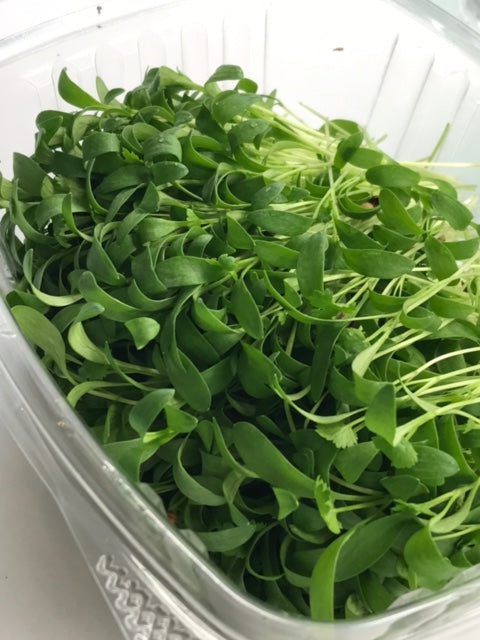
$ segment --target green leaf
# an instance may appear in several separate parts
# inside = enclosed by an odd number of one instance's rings
[[[183,163],[166,160],[155,163],[151,168],[153,183],[156,185],[163,185],[175,182],[188,175],[189,169]]]
[[[242,249],[251,250],[254,246],[254,241],[241,224],[234,218],[228,214],[226,215],[227,225],[227,242],[233,247],[237,249]]]
[[[202,371],[202,376],[212,396],[220,393],[226,390],[235,377],[237,368],[236,365],[236,356],[229,356],[219,361]]]
[[[203,485],[187,472],[182,462],[181,458],[186,441],[184,440],[177,453],[176,461],[173,465],[173,475],[176,484],[181,493],[196,504],[210,506],[214,507],[226,504],[226,500],[224,496],[218,495]]]
[[[72,81],[67,74],[66,68],[63,68],[59,76],[58,85],[58,91],[63,100],[72,105],[81,109],[86,109],[90,108],[103,109],[104,105],[87,93]]]
[[[408,300],[408,297],[403,297],[391,296],[378,293],[372,290],[369,293],[369,298],[375,308],[381,311],[388,313],[392,313],[400,311]]]
[[[23,305],[19,305],[12,308],[11,312],[26,339],[42,350],[46,357],[51,358],[56,364],[62,373],[69,379],[70,376],[67,370],[66,360],[65,345],[62,336],[58,330],[45,316],[35,309]]]
[[[362,574],[360,579],[361,591],[363,598],[371,611],[374,613],[382,612],[388,609],[395,599],[395,595],[390,592],[373,572],[371,571]]]
[[[471,222],[473,218],[472,214],[462,203],[448,195],[442,191],[437,190],[432,193],[430,200],[435,214],[442,219],[447,221],[452,228],[458,230],[463,230],[467,228]]]
[[[374,437],[373,442],[377,448],[389,458],[395,468],[400,469],[407,468],[411,469],[415,464],[418,458],[417,452],[412,443],[406,440],[402,440],[395,446],[393,446],[380,437]]]
[[[287,211],[283,211],[270,208],[268,209],[258,209],[248,214],[248,220],[262,229],[278,235],[293,236],[299,235],[304,233],[311,227],[312,220],[301,215]]]
[[[380,480],[381,483],[394,498],[401,499],[407,501],[411,498],[417,495],[428,492],[427,488],[418,478],[413,475],[401,474],[392,476],[388,476]]]
[[[55,174],[60,174],[63,176],[75,178],[85,178],[86,172],[82,159],[60,151],[54,151],[50,164],[50,171]]]
[[[429,486],[436,486],[441,485],[445,482],[445,478],[455,475],[460,470],[457,461],[448,453],[427,445],[414,443],[414,447],[418,456],[417,462],[409,469],[409,473],[417,477],[420,481]]]
[[[73,121],[71,133],[73,143],[76,145],[83,139],[88,131],[92,129],[98,129],[100,118],[98,115],[94,115],[90,114],[84,115],[80,113],[75,116]]]
[[[384,226],[376,225],[372,229],[372,234],[376,241],[383,245],[387,249],[393,251],[401,251],[405,252],[414,247],[415,243],[417,242],[417,238],[409,236],[408,237]]]
[[[277,519],[282,520],[286,518],[298,508],[299,504],[298,498],[291,491],[277,487],[272,487],[273,492],[277,501],[278,506],[278,510]]]
[[[252,424],[245,422],[237,422],[233,428],[233,437],[235,447],[248,469],[256,474],[262,479],[277,487],[288,490],[298,497],[314,497],[315,481],[306,476],[289,462],[280,451],[263,433]]]
[[[387,226],[397,231],[402,234],[413,234],[418,235],[423,232],[422,228],[417,225],[399,199],[390,189],[382,189],[379,195],[379,199],[381,210],[377,213],[377,217]]]
[[[258,475],[240,464],[233,455],[227,446],[224,434],[228,434],[228,438],[229,440],[233,438],[233,430],[219,425],[220,424],[214,418],[212,422],[213,434],[216,445],[223,460],[232,468],[234,472],[243,477],[258,478]]]
[[[238,279],[233,286],[231,296],[231,304],[230,308],[242,328],[246,333],[255,339],[259,339],[263,338],[264,332],[262,318],[254,299],[247,287],[243,279]]]
[[[124,382],[110,382],[102,380],[89,380],[75,385],[66,396],[67,401],[74,409],[78,403],[84,396],[97,391],[106,389],[126,387],[128,383]]]
[[[316,402],[320,400],[324,390],[331,361],[331,356],[337,339],[343,328],[339,323],[333,323],[329,324],[325,323],[319,327],[317,342],[313,355],[309,378],[311,387],[311,392],[312,399]]]
[[[210,408],[211,400],[211,394],[205,380],[197,367],[188,356],[177,347],[175,331],[177,316],[185,301],[189,299],[192,294],[192,290],[186,290],[177,300],[175,308],[165,323],[160,336],[160,344],[164,365],[169,378],[179,395],[194,409],[200,412],[205,412]]]
[[[128,419],[131,426],[141,437],[147,432],[159,415],[173,398],[175,392],[171,389],[155,389],[146,395],[132,407],[129,413]]]
[[[334,443],[338,449],[342,449],[351,447],[357,444],[357,435],[351,426],[339,422],[336,424],[334,423],[322,426],[316,426],[317,433],[327,440]]]
[[[403,325],[412,329],[433,332],[439,328],[442,322],[438,316],[429,309],[422,307],[417,307],[406,313],[403,310],[400,315],[400,321]]]
[[[405,560],[409,569],[415,576],[419,587],[424,587],[428,589],[436,590],[442,587],[452,578],[459,573],[461,569],[453,566],[449,560],[442,555],[439,549],[433,540],[430,533],[426,527],[422,527],[409,538],[405,546],[404,551]]]
[[[125,189],[129,187],[146,184],[150,181],[151,177],[150,171],[144,165],[138,164],[130,164],[125,166],[121,166],[108,174],[100,184],[96,192],[99,194],[107,194]]]
[[[242,352],[239,359],[238,366],[239,379],[246,392],[253,397],[258,398],[268,397],[273,394],[272,389],[278,379],[281,378],[281,373],[278,368],[270,358],[257,348],[245,342],[241,342]]]
[[[235,141],[236,145],[241,144],[254,142],[257,137],[265,134],[270,128],[269,123],[262,119],[256,118],[250,118],[241,122],[232,127],[229,132],[229,138]]]
[[[189,256],[174,256],[156,264],[156,274],[166,287],[182,287],[209,283],[220,279],[225,273],[221,267],[216,263],[202,258]]]
[[[123,471],[133,482],[138,483],[140,479],[140,469],[141,465],[154,455],[159,447],[158,442],[153,441],[145,444],[141,439],[132,439],[132,440],[112,442],[103,445],[103,449],[110,459],[120,467]]]
[[[374,249],[382,251],[383,250],[383,246],[355,227],[339,219],[335,219],[335,226],[340,240],[347,248],[354,249]]]
[[[417,185],[420,180],[420,174],[412,170],[397,164],[383,164],[368,169],[366,173],[366,179],[372,184],[378,185],[382,187],[408,189]]]
[[[23,269],[25,278],[29,284],[30,287],[36,298],[45,305],[53,307],[66,307],[76,302],[81,299],[81,295],[77,294],[63,295],[59,296],[46,294],[36,287],[33,282],[33,249],[29,249],[25,254],[23,262]]]
[[[406,517],[404,513],[389,515],[365,523],[356,528],[354,533],[343,546],[339,555],[336,568],[335,581],[340,582],[349,579],[360,574],[381,559],[394,543],[396,539],[401,533]]]
[[[480,243],[480,239],[475,237],[466,240],[452,241],[451,242],[447,241],[442,244],[449,249],[452,254],[456,260],[465,260],[470,258],[474,256],[477,252],[479,248]]]
[[[362,442],[355,445],[338,451],[334,460],[334,464],[344,479],[350,483],[355,483],[360,477],[376,455],[378,454],[378,450],[372,442]]]
[[[222,92],[216,96],[212,104],[211,111],[212,115],[217,122],[222,125],[230,121],[237,115],[241,115],[253,104],[260,101],[262,97],[258,95],[249,93],[239,93],[233,90]]]
[[[66,114],[60,111],[54,110],[44,110],[37,115],[35,122],[39,130],[43,130],[46,140],[50,141],[52,137],[56,134],[61,126],[65,122],[63,121],[69,119],[64,117]]]
[[[194,409],[200,412],[208,410],[211,403],[211,394],[205,380],[198,369],[190,359],[183,353],[177,349],[177,355],[178,359],[174,357],[168,352],[164,354],[164,362],[170,379],[173,385],[183,399]]]
[[[160,81],[160,85],[163,87],[181,87],[187,89],[191,89],[198,90],[202,88],[199,85],[193,82],[184,73],[177,71],[165,66],[158,67],[158,74]]]
[[[168,132],[160,133],[160,132],[154,137],[149,137],[144,141],[142,149],[145,161],[152,161],[163,156],[171,156],[180,163],[182,159],[182,148],[180,142],[176,136]]]
[[[303,296],[308,299],[313,295],[315,291],[323,291],[323,283],[325,256],[328,246],[328,239],[325,233],[319,232],[310,236],[306,242],[302,244],[298,257],[297,268],[297,277],[300,290]]]
[[[232,336],[239,339],[242,333],[234,334],[231,333],[227,334],[209,334],[207,339],[206,335],[200,330],[186,314],[182,314],[178,319],[176,325],[176,335],[179,348],[183,350],[188,355],[195,358],[199,362],[208,366],[218,362],[222,354],[218,349],[212,338],[231,338]],[[162,345],[162,332],[159,339]]]
[[[372,249],[349,249],[343,248],[341,251],[343,257],[350,268],[360,274],[370,277],[389,279],[398,277],[411,272],[414,267],[414,262],[406,256],[391,252]]]
[[[91,242],[90,248],[88,251],[85,264],[97,280],[113,286],[118,286],[126,283],[126,277],[119,273],[100,241],[94,236]]]
[[[383,153],[374,149],[364,148],[359,148],[350,156],[348,162],[352,165],[364,169],[369,169],[378,165],[383,161],[384,155]]]
[[[224,333],[230,333],[235,331],[222,320],[226,315],[224,310],[210,309],[205,303],[201,297],[194,298],[192,306],[192,317],[198,326],[205,331]]]
[[[82,147],[83,160],[88,161],[92,160],[97,157],[107,153],[119,153],[121,150],[120,140],[116,134],[102,131],[93,131],[86,136],[83,142]]]
[[[311,617],[315,620],[320,621],[333,621],[334,617],[334,584],[338,558],[343,547],[353,534],[356,529],[352,528],[344,534],[333,541],[321,554],[313,569],[309,596]]]
[[[467,481],[473,481],[476,477],[476,475],[467,461],[465,456],[468,455],[463,449],[460,443],[455,416],[451,415],[447,415],[439,419],[438,434],[439,448],[446,453],[452,456],[458,464],[459,468],[458,474]]]
[[[198,532],[196,534],[205,545],[208,550],[213,553],[224,552],[229,552],[238,548],[250,540],[256,531],[256,525],[252,523],[248,523],[240,526],[225,529],[217,531],[205,532]]]
[[[110,93],[111,93],[102,78],[97,76],[95,80],[96,80],[96,87],[97,93],[101,101],[104,102],[106,97]],[[122,89],[114,89],[111,91],[116,93],[116,95],[120,95],[123,91]]]
[[[42,188],[45,182],[49,180],[48,176],[45,171],[41,168],[39,164],[32,159],[18,152],[14,152],[13,157],[13,167],[14,179],[25,193],[31,196],[40,196]]]
[[[466,521],[470,514],[480,486],[480,480],[477,478],[473,484],[466,498],[461,506],[457,511],[450,515],[445,517],[441,514],[438,514],[431,519],[429,523],[429,529],[431,533],[439,535],[447,534],[457,529]]]
[[[144,314],[142,311],[113,297],[98,285],[94,276],[90,271],[85,271],[78,280],[77,286],[81,294],[87,302],[97,303],[104,307],[104,316],[115,321],[125,322],[133,318],[140,317]]]
[[[379,389],[379,390],[367,408],[365,415],[365,423],[368,429],[373,433],[380,436],[390,444],[393,445],[396,428],[396,405],[395,392],[393,384],[389,383]]]
[[[164,409],[168,427],[172,432],[179,433],[188,433],[195,429],[198,423],[198,419],[193,415],[174,406],[167,404]]]
[[[155,319],[147,317],[139,317],[126,321],[125,326],[132,336],[133,338],[136,349],[140,350],[142,349],[157,336],[160,330],[160,324]]]
[[[340,119],[336,118],[327,120],[324,125],[320,126],[320,131],[324,133],[329,137],[340,138],[344,138],[361,131],[360,127],[357,122],[346,119]]]
[[[128,229],[124,229],[122,225],[127,222],[128,217],[132,225],[135,223],[135,219],[137,219],[137,232],[142,244],[150,243],[154,243],[161,240],[166,236],[176,231],[184,226],[183,221],[177,221],[164,218],[150,216],[147,214],[132,212],[123,220],[119,229],[119,236],[121,228],[122,233],[128,233]]]
[[[218,67],[215,71],[208,79],[205,83],[205,85],[221,81],[230,80],[238,80],[244,78],[243,70],[238,65],[225,64]]]
[[[72,195],[68,194],[64,196],[63,195],[57,194],[55,198],[61,197],[61,213],[63,217],[68,228],[76,235],[80,237],[89,242],[91,242],[93,238],[89,235],[85,233],[77,227],[74,214],[72,210],[73,203],[72,202]],[[51,203],[53,196],[52,199],[49,199]],[[45,200],[41,203],[44,204]]]
[[[440,280],[447,278],[454,274],[458,269],[456,261],[450,250],[441,242],[432,236],[428,236],[425,240],[425,252],[431,269],[434,275]]]
[[[108,364],[108,358],[103,349],[99,348],[88,336],[81,321],[77,321],[71,325],[68,331],[68,342],[73,351],[84,358],[85,360],[99,364]]]
[[[272,211],[266,207],[271,204],[278,201],[282,203],[285,199],[285,196],[281,196],[282,192],[285,188],[285,184],[282,182],[272,182],[258,189],[251,200],[251,208],[256,211],[261,210]],[[285,233],[285,235],[297,235],[293,233]],[[278,212],[282,210],[272,210]],[[299,214],[291,214],[295,216]],[[262,225],[257,223],[259,227]],[[282,213],[286,213],[283,210]]]
[[[462,338],[478,343],[479,333],[478,331],[471,322],[456,320],[452,320],[436,331],[436,339],[456,339]]]
[[[363,133],[359,131],[341,140],[337,147],[333,162],[334,166],[338,169],[341,169],[354,155],[359,148],[363,141]]]
[[[275,242],[270,241],[256,240],[255,243],[255,251],[261,260],[272,266],[287,269],[294,269],[297,263],[298,252],[283,245]]]

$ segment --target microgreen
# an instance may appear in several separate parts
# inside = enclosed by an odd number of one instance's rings
[[[62,71],[58,93],[77,110],[42,112],[37,118],[36,151],[29,157],[15,153],[12,182],[0,177],[1,247],[18,283],[6,297],[17,323],[103,449],[132,481],[150,485],[182,528],[198,538],[213,562],[241,588],[274,607],[322,621],[381,612],[408,588],[439,589],[463,568],[479,560],[480,377],[479,282],[480,273],[478,228],[451,180],[418,163],[399,163],[382,152],[359,125],[346,120],[322,121],[315,130],[284,108],[276,96],[263,96],[236,65],[220,67],[203,86],[166,67],[149,69],[141,85],[124,94],[97,81],[98,99],[83,91]]]

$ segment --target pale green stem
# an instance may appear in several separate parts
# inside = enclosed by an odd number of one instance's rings
[[[480,525],[468,525],[464,527],[466,528],[461,528],[460,530],[452,532],[447,534],[439,535],[433,535],[434,540],[442,540],[453,539],[468,535],[475,532],[480,530]]]
[[[349,489],[356,492],[374,496],[383,495],[381,492],[344,481],[343,479],[336,475],[330,472],[330,477],[332,481],[341,486]]]
[[[480,352],[480,347],[470,347],[472,348],[460,349],[435,357],[419,367],[414,371],[404,375],[399,379],[404,383],[412,380],[424,371],[429,369],[439,363],[450,358],[471,353]],[[439,379],[462,373],[464,369],[454,372],[449,372],[444,374],[440,374]],[[467,370],[474,370],[469,367]]]
[[[451,413],[454,414],[457,409],[463,409],[464,407],[479,403],[479,397],[476,398],[454,403],[449,403],[443,406],[439,407],[434,411],[427,412],[397,428],[394,441],[394,446],[398,445],[403,438],[409,439],[413,436],[420,426],[437,417]]]

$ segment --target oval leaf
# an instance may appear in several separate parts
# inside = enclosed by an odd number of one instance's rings
[[[312,220],[296,213],[268,208],[270,209],[258,209],[248,214],[248,220],[252,222],[262,229],[278,235],[293,236],[299,235],[306,232],[312,224]]]
[[[365,249],[363,250],[342,248],[342,254],[348,266],[358,273],[366,276],[378,278],[395,278],[411,272],[415,265],[412,259],[396,253],[371,249]]]
[[[298,497],[313,497],[315,489],[315,483],[313,479],[309,478],[292,465],[262,432],[253,425],[247,422],[239,422],[234,425],[234,444],[247,467],[261,478],[275,486],[288,490]]]
[[[437,190],[432,193],[430,200],[435,214],[449,223],[451,227],[457,230],[463,230],[467,228],[473,218],[472,214],[462,203],[443,192],[444,191]]]
[[[145,396],[133,406],[129,413],[128,419],[131,427],[142,437],[148,430],[160,413],[173,398],[175,392],[171,389],[156,389]]]
[[[189,256],[175,256],[157,264],[156,269],[156,273],[159,279],[168,287],[181,287],[208,283],[220,279],[225,273],[219,265],[208,261],[202,258]]]
[[[406,189],[413,187],[420,181],[420,175],[416,172],[406,167],[396,164],[385,164],[369,168],[366,173],[366,178],[370,183],[384,187]]]
[[[453,566],[450,561],[441,554],[439,549],[433,540],[430,533],[426,527],[423,527],[410,537],[405,546],[404,553],[405,560],[410,571],[414,573],[420,587],[436,590],[440,588],[461,571],[461,569]]]
[[[354,533],[343,546],[339,555],[336,569],[335,580],[339,582],[349,579],[362,573],[385,555],[400,534],[406,518],[405,514],[399,513],[380,518],[366,523],[356,528]]]

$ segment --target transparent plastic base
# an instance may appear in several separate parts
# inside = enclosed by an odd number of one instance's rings
[[[8,178],[12,151],[33,152],[34,117],[41,109],[70,108],[56,96],[56,81],[63,66],[75,81],[93,92],[97,73],[111,87],[134,87],[147,67],[167,64],[203,82],[220,63],[236,63],[266,91],[276,88],[288,104],[308,103],[326,116],[354,119],[367,127],[373,137],[387,136],[382,147],[399,159],[418,160],[428,155],[449,125],[438,159],[465,163],[480,160],[475,140],[480,140],[480,42],[477,35],[425,0],[338,0],[328,3],[306,0],[287,3],[262,0],[238,2],[219,0],[165,2],[112,0],[103,4],[100,14],[95,5],[0,42],[0,82],[5,88],[0,107],[1,169]],[[71,409],[19,332],[6,306],[0,301],[0,418],[7,426],[56,499],[126,639],[135,640],[381,640],[477,638],[480,570],[474,569],[436,596],[426,595],[400,608],[358,622],[316,623],[269,610],[236,591],[214,568],[201,559],[166,521],[150,499],[128,483],[110,463]],[[480,185],[480,169],[461,167],[455,173],[464,182]],[[0,288],[4,294],[10,286],[7,263],[0,255]]]

